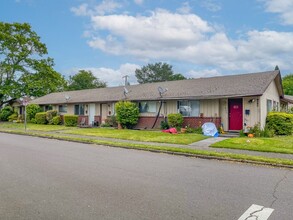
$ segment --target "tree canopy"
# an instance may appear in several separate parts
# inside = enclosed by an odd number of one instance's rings
[[[186,79],[183,75],[179,73],[175,74],[173,70],[172,69],[172,65],[170,65],[166,63],[159,62],[154,64],[149,64],[145,66],[144,66],[140,69],[136,69],[135,71],[135,75],[137,79],[138,83],[143,84],[143,83],[158,82],[166,81],[181,80]]]
[[[283,77],[282,81],[284,92],[287,95],[293,95],[293,74],[289,74],[287,75],[284,77]]]
[[[69,77],[68,85],[67,90],[71,91],[72,90],[79,90],[88,89],[99,88],[103,88],[107,86],[106,82],[101,81],[96,77],[95,77],[91,71],[81,70],[75,75]]]
[[[40,37],[33,31],[28,23],[8,23],[0,22],[0,106],[24,95],[33,96],[41,96],[53,92],[62,90],[66,82],[62,75],[57,72],[53,69],[54,64],[53,59],[49,57],[45,57],[47,54],[47,48],[45,44],[40,41]]]

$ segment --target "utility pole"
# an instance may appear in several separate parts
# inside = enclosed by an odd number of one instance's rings
[[[129,75],[124,75],[126,76],[121,77],[125,79],[125,83],[124,86],[127,86],[128,84],[128,79]]]

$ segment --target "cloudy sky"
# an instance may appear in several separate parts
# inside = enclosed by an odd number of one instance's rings
[[[149,63],[166,62],[172,65],[175,72],[192,78],[246,73],[271,70],[278,64],[283,76],[293,72],[293,0],[191,0],[187,1],[181,0],[2,0],[0,4],[0,20],[6,22],[28,22],[41,38],[42,42],[47,45],[50,57],[54,58],[57,71],[66,76],[73,75],[80,69],[90,70],[100,79],[107,82],[109,86],[121,85],[123,81],[122,76],[127,74],[131,83],[136,84],[135,69]]]

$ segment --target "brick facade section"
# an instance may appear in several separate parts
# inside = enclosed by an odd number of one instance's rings
[[[208,122],[212,122],[217,126],[215,127],[220,127],[221,125],[221,117],[184,117],[183,127],[188,126],[192,127],[193,128],[201,127],[204,123]],[[151,129],[155,121],[156,117],[149,116],[145,116],[143,117],[139,117],[138,123],[135,128],[140,129]],[[154,128],[160,129],[160,124],[164,119],[163,117],[159,117]]]
[[[78,124],[79,126],[83,118],[85,118],[85,125],[88,125],[88,116],[86,115],[79,115],[78,118]]]
[[[213,122],[216,126],[218,129],[221,125],[221,117],[184,117],[183,127],[185,126],[189,126],[193,128],[201,127],[204,123],[209,122]]]
[[[156,117],[150,116],[140,116],[137,125],[134,127],[137,129],[151,129],[156,119]],[[164,117],[159,117],[156,123],[154,128],[160,128],[161,121],[165,120],[164,119]]]
[[[101,125],[101,116],[99,116],[95,115],[94,117],[94,121],[98,123],[98,124],[95,125],[99,126]]]

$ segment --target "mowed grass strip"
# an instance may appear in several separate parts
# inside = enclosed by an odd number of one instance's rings
[[[183,145],[187,145],[207,138],[207,137],[200,134],[174,134],[164,133],[159,130],[155,131],[145,130],[132,130],[124,129],[102,128],[89,128],[67,127],[59,125],[42,125],[27,123],[27,131],[31,131],[50,132],[58,131],[63,133],[76,135],[112,138],[125,140],[129,140],[147,142],[167,143]],[[0,131],[24,131],[24,124],[18,123],[4,123],[0,122]]]
[[[113,138],[117,139],[149,142],[166,143],[186,145],[208,138],[200,134],[193,134],[195,133],[189,134],[173,134],[165,133],[161,131],[136,130],[121,129],[99,128],[82,128],[78,129],[65,131],[63,133],[79,135],[102,137]]]
[[[226,153],[222,152],[218,152],[198,150],[185,148],[173,147],[155,145],[141,144],[126,143],[122,142],[117,142],[101,140],[96,140],[84,138],[75,137],[71,137],[54,134],[38,133],[19,131],[12,131],[8,133],[21,134],[49,138],[51,138],[68,141],[73,141],[83,143],[95,144],[108,146],[125,148],[130,149],[137,149],[142,150],[162,152],[169,153],[176,153],[194,156],[207,157],[218,159],[222,158],[225,159],[232,159],[241,162],[262,163],[270,165],[283,165],[288,167],[293,167],[293,160],[288,159],[276,158],[271,158],[258,156],[254,156],[242,154]]]
[[[73,130],[78,128],[76,127],[67,127],[59,125],[41,125],[37,124],[27,123],[27,130],[36,131],[51,131],[68,130]],[[17,123],[5,122],[1,122],[0,125],[0,131],[11,130],[17,130],[21,131],[25,129],[24,123]]]
[[[209,147],[218,148],[225,148],[234,149],[247,150],[265,152],[281,153],[288,154],[293,154],[293,136],[276,136],[278,137],[268,138],[249,138],[245,137],[241,138],[233,138],[224,140],[213,144]]]

